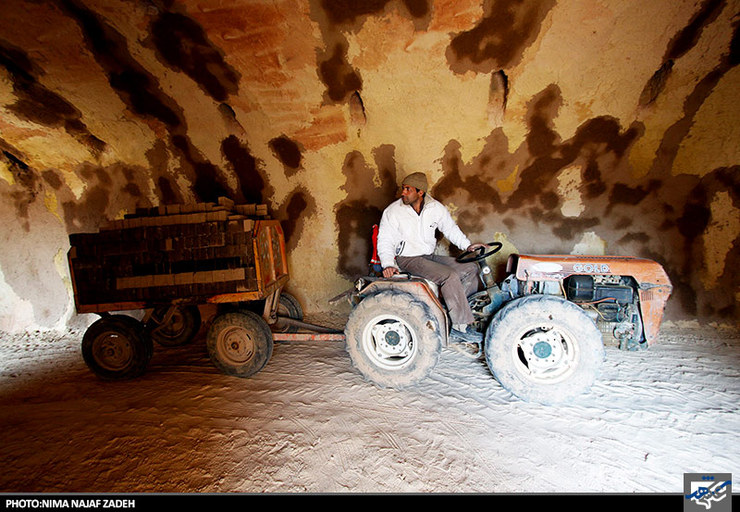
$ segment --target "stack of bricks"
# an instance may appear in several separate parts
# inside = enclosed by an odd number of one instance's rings
[[[200,203],[185,205],[170,205],[138,210],[120,220],[110,221],[96,233],[70,234],[69,262],[78,306],[87,305],[139,302],[156,304],[189,299],[195,302],[205,297],[221,294],[251,291],[257,288],[253,242],[253,229],[255,220],[267,217],[266,205],[237,205],[227,198],[220,198],[217,203]]]

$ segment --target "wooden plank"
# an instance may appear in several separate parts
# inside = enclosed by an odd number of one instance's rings
[[[331,333],[283,333],[273,332],[273,341],[345,341],[345,335],[341,333],[329,334]]]
[[[116,279],[116,288],[120,290],[132,288],[155,287],[195,284],[236,281],[243,281],[246,277],[246,270],[243,268],[234,269],[192,272],[173,274],[163,274],[143,276],[121,277]]]

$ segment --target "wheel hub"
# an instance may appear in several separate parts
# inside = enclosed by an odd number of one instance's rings
[[[178,311],[173,314],[169,322],[164,327],[165,335],[172,337],[175,337],[183,331],[185,327],[185,323],[183,314]]]
[[[386,333],[385,338],[386,343],[391,346],[395,346],[399,344],[401,340],[399,335],[396,331],[391,331]]]
[[[223,348],[222,353],[226,358],[234,362],[244,363],[254,356],[255,348],[255,343],[244,329],[237,327],[233,327],[226,330],[222,335],[219,345]]]
[[[388,322],[374,325],[371,332],[373,338],[375,342],[375,351],[377,356],[384,359],[402,357],[409,353],[412,345],[412,341],[407,329],[399,322]]]
[[[130,343],[126,338],[115,333],[105,333],[97,340],[95,354],[100,365],[105,369],[114,371],[125,367],[132,358],[132,349]]]
[[[535,356],[541,359],[546,359],[552,354],[553,350],[549,343],[542,341],[536,343],[533,347],[533,352]]]
[[[544,331],[541,330],[533,333],[521,339],[520,346],[523,356],[531,373],[536,374],[540,374],[558,370],[568,362],[562,340],[556,331],[552,330]]]

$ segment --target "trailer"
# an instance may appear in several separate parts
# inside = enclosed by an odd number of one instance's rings
[[[209,358],[222,373],[247,378],[260,371],[271,358],[274,341],[307,340],[341,340],[344,336],[337,331],[303,322],[303,312],[299,302],[284,289],[290,278],[281,223],[270,218],[265,205],[237,204],[226,198],[219,198],[218,202],[163,206],[141,209],[118,220],[106,222],[98,232],[71,234],[68,258],[76,309],[79,314],[92,313],[101,316],[83,333],[82,358],[94,373],[106,380],[130,379],[143,374],[151,359],[155,343],[164,346],[176,346],[190,342],[200,330],[203,320],[202,311],[214,312],[208,320],[205,337]],[[131,312],[144,311],[139,320]]]

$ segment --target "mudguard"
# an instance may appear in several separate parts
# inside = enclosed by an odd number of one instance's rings
[[[438,296],[438,292],[434,284],[422,278],[401,274],[400,277],[371,279],[366,280],[366,285],[354,293],[360,298],[376,294],[384,290],[396,290],[406,292],[428,305],[442,328],[443,340],[444,347],[448,344],[449,322],[445,309]]]

